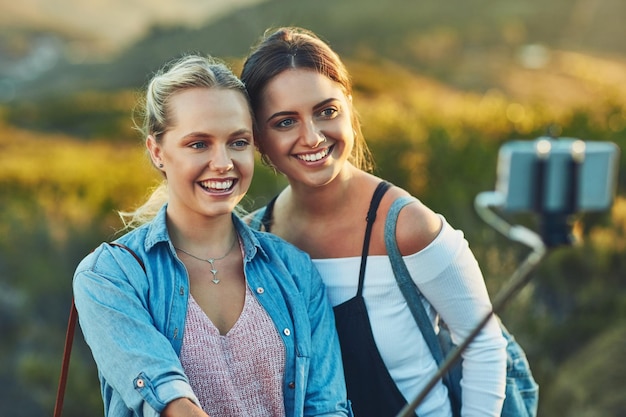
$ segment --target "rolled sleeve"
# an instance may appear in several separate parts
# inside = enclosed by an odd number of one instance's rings
[[[82,331],[98,368],[104,395],[105,408],[114,410],[122,409],[120,402],[139,415],[159,415],[168,403],[177,398],[186,397],[197,403],[177,354],[169,340],[157,326],[150,312],[147,292],[132,275],[146,275],[135,260],[130,260],[122,265],[116,263],[115,258],[106,247],[102,247],[83,260],[76,271],[73,283],[75,302]]]

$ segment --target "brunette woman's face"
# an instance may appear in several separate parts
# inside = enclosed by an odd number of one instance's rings
[[[329,183],[340,173],[349,157],[354,145],[354,134],[351,121],[352,111],[351,100],[344,92],[340,84],[314,71],[306,69],[289,69],[274,77],[265,87],[257,115],[260,147],[279,171],[286,175],[292,185],[299,183],[309,186],[319,186]]]
[[[171,97],[168,106],[172,124],[165,133],[159,144],[151,135],[147,140],[147,145],[156,166],[163,165],[161,169],[167,177],[169,193],[168,213],[186,216],[215,216],[230,214],[246,193],[250,185],[254,168],[254,152],[252,128],[252,120],[247,101],[242,93],[234,90],[211,88],[192,88],[177,93]]]

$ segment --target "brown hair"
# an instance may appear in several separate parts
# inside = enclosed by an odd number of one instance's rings
[[[258,112],[265,86],[277,75],[288,69],[295,68],[304,68],[313,70],[338,83],[348,97],[352,97],[352,81],[345,66],[339,57],[328,44],[312,32],[298,27],[283,27],[273,30],[268,30],[245,60],[240,78],[244,83],[248,91],[253,111]],[[352,125],[355,136],[355,144],[350,160],[356,167],[370,172],[373,167],[373,159],[370,151],[361,132],[361,125],[357,113],[353,108]],[[261,139],[257,134],[257,139]]]

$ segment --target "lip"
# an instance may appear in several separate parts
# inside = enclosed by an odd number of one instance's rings
[[[231,192],[238,181],[238,178],[217,178],[200,181],[198,182],[199,186],[204,190],[210,193],[217,194],[225,194]]]
[[[335,145],[332,145],[327,147],[318,149],[314,152],[308,152],[292,154],[295,158],[304,163],[318,163],[323,161],[327,159],[329,155],[331,155]]]

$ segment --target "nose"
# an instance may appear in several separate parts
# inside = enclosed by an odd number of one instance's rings
[[[303,133],[303,142],[309,147],[313,149],[318,147],[322,143],[326,141],[326,137],[321,131],[321,130],[317,128],[314,123],[310,123],[306,125],[306,129]]]
[[[233,169],[234,165],[232,159],[226,146],[217,146],[215,150],[212,155],[211,159],[209,163],[210,168],[220,173],[224,173],[229,171]]]

